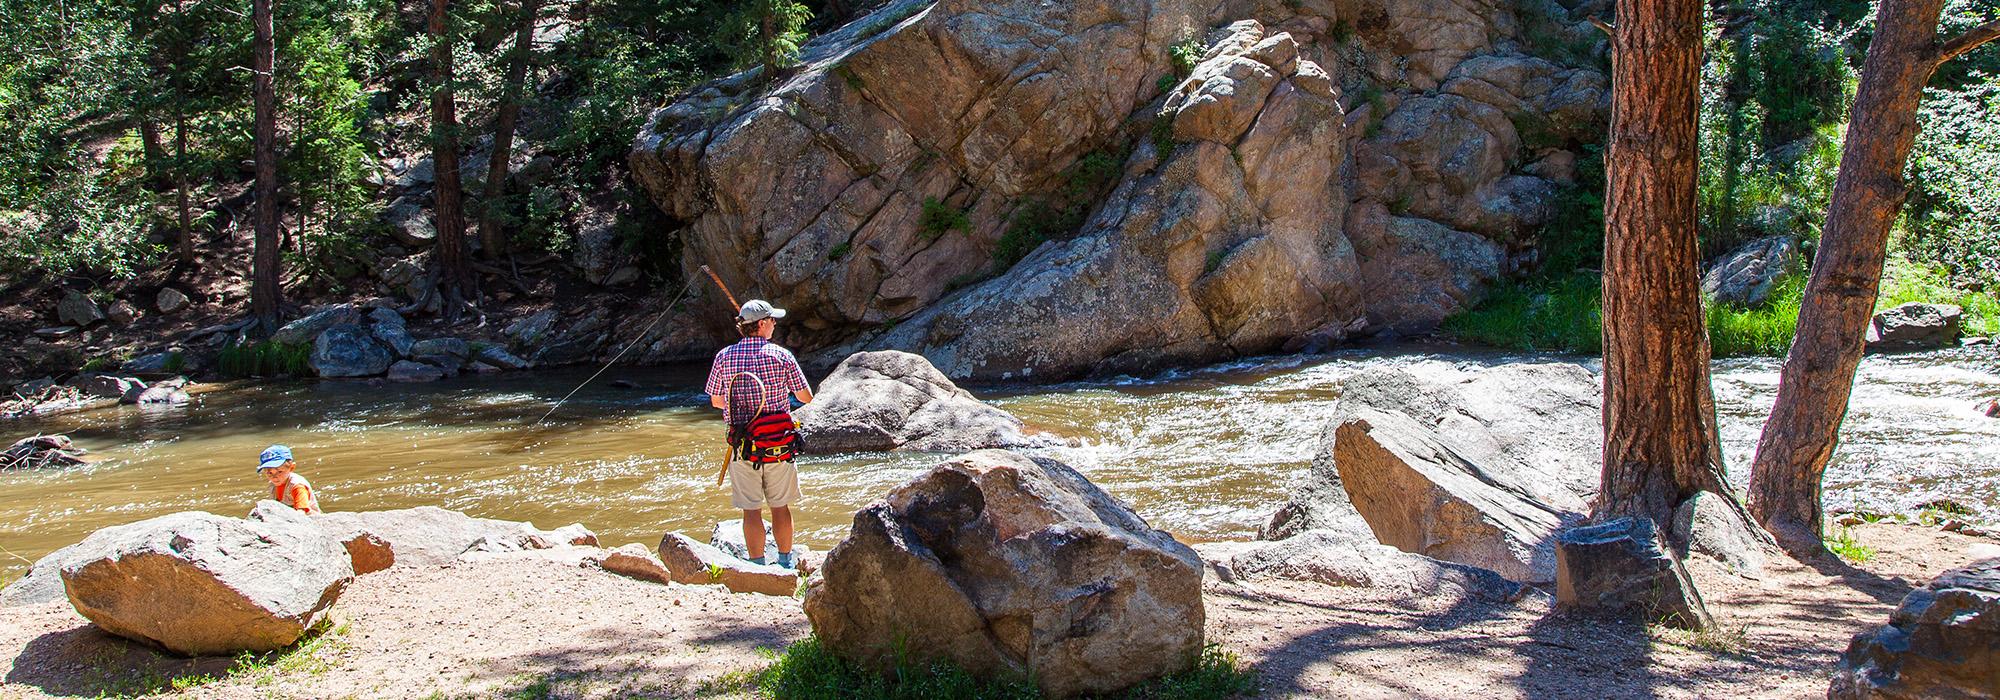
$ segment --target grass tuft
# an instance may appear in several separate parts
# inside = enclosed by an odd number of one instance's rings
[[[309,363],[313,347],[308,344],[287,344],[270,341],[263,341],[251,345],[227,344],[218,353],[218,371],[226,378],[289,376],[297,377],[310,376],[312,372]]]
[[[919,223],[919,234],[926,241],[935,240],[950,230],[969,231],[970,223],[968,215],[962,210],[950,206],[935,197],[928,197],[922,202]]]
[[[1688,631],[1665,625],[1648,624],[1646,629],[1649,637],[1656,642],[1731,656],[1744,654],[1747,643],[1747,626],[1725,627],[1718,624],[1698,631]]]
[[[1444,331],[1464,341],[1517,350],[1598,353],[1601,348],[1601,281],[1595,276],[1580,273],[1550,281],[1502,285],[1493,290],[1481,305],[1446,319],[1442,325]]]
[[[1828,549],[1845,561],[1851,564],[1860,564],[1869,561],[1875,554],[1875,550],[1871,547],[1858,543],[1853,537],[1850,530],[1843,526],[1836,531],[1831,537],[1824,538],[1824,542]]]
[[[905,647],[898,645],[887,673],[875,673],[838,656],[812,636],[777,653],[766,651],[773,663],[755,676],[755,688],[761,696],[785,700],[1023,700],[1043,697],[1031,679],[1022,678],[981,681],[955,665],[940,661],[924,663],[910,657]],[[1210,700],[1254,694],[1258,686],[1255,674],[1245,669],[1236,655],[1215,645],[1205,646],[1191,669],[1137,686],[1110,697],[1137,700]],[[731,676],[713,682],[724,687],[735,682]]]

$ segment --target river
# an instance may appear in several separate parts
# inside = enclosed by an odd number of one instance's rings
[[[271,442],[291,445],[327,509],[362,510],[437,505],[487,517],[532,521],[546,528],[579,521],[596,530],[607,547],[634,541],[652,546],[668,528],[705,537],[710,523],[733,516],[725,491],[716,486],[720,422],[698,393],[701,368],[619,369],[578,393],[544,422],[536,421],[589,370],[564,370],[459,378],[429,385],[374,385],[352,382],[245,383],[205,391],[185,406],[156,409],[125,407],[0,423],[14,437],[61,431],[104,460],[78,469],[0,472],[0,582],[17,577],[32,560],[103,527],[187,509],[241,516],[269,489],[254,471],[257,453]],[[1402,348],[1248,360],[1142,378],[1122,377],[1044,386],[973,387],[974,392],[1044,429],[1076,438],[1077,444],[1048,451],[1129,502],[1154,524],[1192,541],[1250,537],[1285,497],[1285,484],[1304,468],[1345,376],[1370,367],[1399,366],[1422,376],[1514,362],[1565,360],[1598,370],[1595,358]],[[1825,482],[1828,505],[1905,513],[1942,499],[1967,506],[1975,522],[2000,522],[2000,421],[1976,412],[1975,401],[2000,396],[2000,355],[1988,347],[1869,358],[1864,363],[1841,443]],[[934,462],[937,455],[889,454],[805,458],[800,467],[807,501],[797,508],[802,541],[822,548],[841,536],[855,510]],[[1778,361],[1770,359],[1717,360],[1715,384],[1726,454],[1738,485],[1776,388]]]

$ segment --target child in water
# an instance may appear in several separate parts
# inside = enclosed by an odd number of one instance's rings
[[[258,472],[272,484],[272,499],[309,515],[321,512],[309,482],[303,477],[295,473],[296,467],[291,450],[286,445],[271,445],[260,454]]]

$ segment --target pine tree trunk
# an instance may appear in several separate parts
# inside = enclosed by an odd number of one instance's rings
[[[162,141],[161,126],[155,119],[148,117],[140,121],[143,155],[146,164],[147,180],[155,186],[164,180],[162,169],[165,158],[165,151]]]
[[[469,288],[469,267],[465,247],[459,163],[459,149],[453,90],[453,62],[447,15],[448,0],[432,0],[428,27],[433,41],[432,56],[436,83],[432,98],[432,131],[434,154],[434,215],[436,227],[435,253],[440,270],[439,291],[443,296],[446,317],[455,320],[458,306],[464,300]]]
[[[195,258],[195,245],[191,221],[191,206],[186,162],[187,156],[187,127],[185,114],[176,113],[175,118],[175,144],[174,171],[176,178],[178,220],[180,235],[178,243],[178,255],[181,262],[192,263]]]
[[[1701,0],[1633,0],[1619,3],[1613,42],[1613,119],[1607,163],[1606,237],[1603,299],[1604,461],[1597,517],[1637,516],[1651,518],[1665,530],[1676,507],[1699,490],[1727,493],[1715,440],[1705,321],[1700,301],[1696,222],[1697,110],[1701,52]]]
[[[273,0],[253,0],[254,43],[253,47],[254,95],[254,150],[256,209],[254,216],[254,246],[252,292],[252,312],[263,333],[274,332],[277,327],[281,297],[279,262],[277,179],[275,148],[275,99],[272,85],[274,65]]]
[[[1801,554],[1824,552],[1821,492],[1824,471],[1836,445],[1877,297],[1889,233],[1907,194],[1904,170],[1918,130],[1917,115],[1924,86],[1941,63],[2000,34],[2000,23],[1991,23],[1941,46],[1936,37],[1943,0],[1884,0],[1880,5],[1873,39],[1868,49],[1825,226],[1803,298],[1795,339],[1785,362],[1773,411],[1760,436],[1748,498],[1751,512],[1789,550]]]
[[[536,0],[521,0],[521,18],[508,68],[503,97],[496,116],[495,135],[484,190],[480,230],[484,257],[496,261],[505,250],[506,242],[498,212],[506,192],[512,143],[522,103],[522,93],[532,50],[533,30],[538,7]]]

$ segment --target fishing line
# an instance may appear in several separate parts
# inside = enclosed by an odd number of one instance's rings
[[[679,293],[647,327],[601,368],[555,403],[534,425],[538,426],[547,420],[549,416],[570,398],[612,366],[650,333],[654,326],[674,309],[694,285],[694,278],[690,277],[685,283]]]

